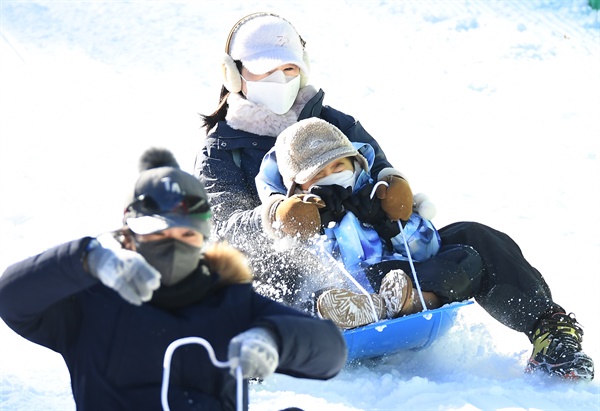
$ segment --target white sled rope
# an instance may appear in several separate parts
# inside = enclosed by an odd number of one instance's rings
[[[402,225],[400,221],[398,221],[398,224],[403,241],[408,260],[410,265],[415,287],[416,287],[423,309],[422,311],[426,311],[427,307],[424,299],[418,279],[409,247]],[[377,187],[380,185],[384,185],[387,187],[390,185],[384,181],[378,181],[374,186],[371,192],[370,197],[372,199],[376,192]]]
[[[228,368],[232,365],[229,361],[221,362],[216,357],[213,349],[208,341],[200,337],[185,337],[174,341],[168,346],[165,352],[163,363],[163,377],[161,389],[161,402],[164,411],[171,411],[168,402],[168,392],[170,376],[170,368],[172,356],[176,349],[183,345],[190,344],[198,344],[203,346],[206,350],[213,365],[219,368]],[[236,367],[236,386],[237,390],[236,407],[237,411],[242,411],[243,407],[243,382],[241,366]]]

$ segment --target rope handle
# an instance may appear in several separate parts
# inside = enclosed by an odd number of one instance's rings
[[[228,368],[232,365],[230,361],[221,362],[216,357],[213,348],[209,342],[203,338],[199,337],[185,337],[173,341],[166,349],[163,362],[163,377],[161,389],[161,402],[164,411],[171,411],[168,402],[168,393],[170,374],[171,359],[173,354],[176,349],[183,345],[192,344],[198,344],[203,346],[206,350],[213,365],[219,368]],[[243,405],[243,379],[241,366],[236,366],[236,389],[237,403],[236,407],[237,411],[242,411]]]
[[[315,199],[319,200],[322,198],[317,195],[310,193],[308,193],[304,195],[302,201],[306,203],[310,202],[309,200],[312,198],[317,198]]]

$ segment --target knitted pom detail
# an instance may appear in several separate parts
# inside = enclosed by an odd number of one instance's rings
[[[140,172],[151,169],[156,168],[163,167],[167,167],[180,168],[180,167],[174,156],[172,152],[166,149],[162,148],[150,148],[143,153],[139,161],[138,168]]]

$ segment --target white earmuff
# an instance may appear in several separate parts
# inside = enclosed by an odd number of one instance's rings
[[[224,76],[223,83],[225,87],[229,92],[234,93],[239,93],[242,88],[241,79],[241,75],[237,67],[235,62],[229,54],[225,53],[223,57],[222,67]]]

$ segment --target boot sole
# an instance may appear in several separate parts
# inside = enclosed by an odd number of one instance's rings
[[[594,376],[594,366],[593,362],[589,357],[585,356],[577,359],[577,360],[559,364],[551,364],[537,361],[530,359],[525,370],[526,373],[542,372],[551,376],[556,376],[564,379],[573,380],[593,380]]]
[[[409,297],[412,293],[412,282],[406,273],[401,270],[393,270],[386,274],[382,281],[379,292],[379,294],[384,300],[387,311],[387,318],[396,318],[402,314],[402,310],[405,306]]]
[[[384,317],[386,312],[385,305],[380,296],[376,295],[371,296],[367,295],[354,293],[350,291],[341,289],[333,289],[325,292],[317,299],[317,309],[320,315],[324,318],[332,320],[338,327],[345,329],[350,329],[373,323]],[[371,298],[378,317],[374,319],[374,314],[370,302]]]

